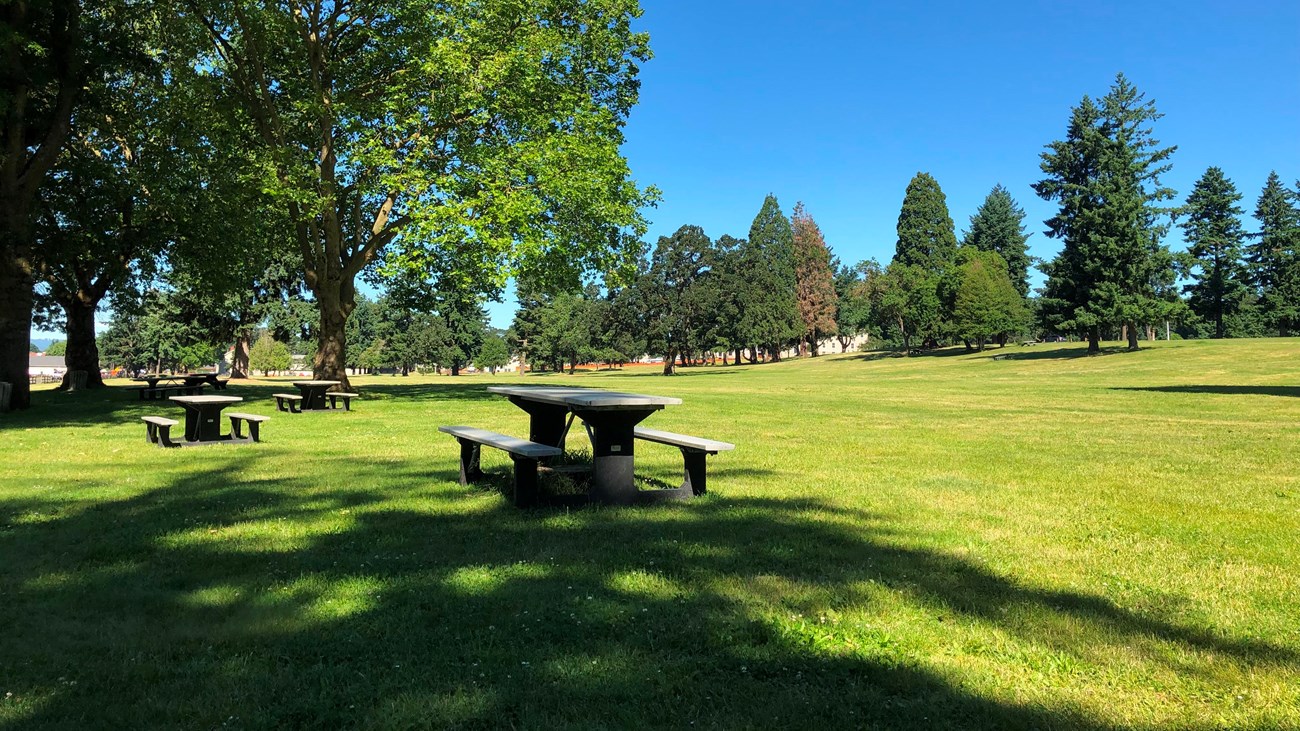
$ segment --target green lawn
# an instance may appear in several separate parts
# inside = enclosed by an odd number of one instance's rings
[[[439,378],[362,378],[355,412],[273,416],[261,445],[164,450],[146,445],[140,415],[180,410],[138,401],[124,389],[78,394],[39,391],[30,412],[0,416],[0,727],[337,728],[503,727],[1298,728],[1300,712],[1300,340],[1163,343],[1142,352],[1083,357],[1080,346],[1040,346],[907,359],[860,353],[759,367],[694,368],[673,379],[647,373]],[[738,449],[710,459],[709,497],[653,508],[517,511],[495,490],[456,485],[456,443],[435,427],[462,423],[526,436],[526,415],[484,388],[494,382],[595,386],[681,397],[685,403],[654,415],[646,425],[735,442]],[[671,447],[640,446],[638,468],[650,481],[680,482],[680,456]],[[240,410],[272,414],[274,384],[261,382],[231,391],[251,399]],[[509,458],[485,449],[484,464],[504,481]]]

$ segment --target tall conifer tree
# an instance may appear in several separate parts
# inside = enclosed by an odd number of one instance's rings
[[[1262,316],[1283,336],[1289,335],[1300,321],[1300,219],[1300,213],[1295,204],[1295,197],[1283,184],[1276,172],[1271,172],[1258,200],[1254,216],[1259,225],[1259,230],[1251,235],[1254,241],[1245,248],[1251,282],[1257,289]]]
[[[799,336],[802,329],[795,293],[796,284],[793,248],[793,231],[790,221],[783,213],[775,196],[769,193],[751,226],[748,239],[742,246],[747,293],[743,304],[742,329],[751,345],[764,347],[775,360],[779,360],[781,347]]]
[[[1026,213],[1016,202],[1005,187],[998,183],[988,195],[975,214],[970,218],[970,228],[964,236],[963,245],[972,246],[981,251],[997,252],[1007,264],[1009,278],[1022,297],[1026,297],[1029,291],[1028,272],[1031,263],[1027,243],[1029,236],[1023,224]]]
[[[1120,73],[1107,95],[1096,104],[1086,96],[1073,111],[1065,140],[1051,143],[1042,155],[1041,167],[1047,177],[1033,186],[1040,197],[1060,204],[1057,214],[1047,220],[1048,235],[1063,242],[1062,252],[1044,268],[1049,277],[1041,307],[1048,325],[1058,330],[1087,332],[1090,353],[1098,351],[1102,325],[1125,325],[1130,349],[1137,349],[1138,324],[1168,318],[1176,305],[1167,299],[1174,280],[1173,258],[1161,242],[1169,226],[1160,219],[1170,212],[1159,204],[1174,197],[1174,191],[1161,185],[1160,176],[1171,168],[1168,162],[1176,147],[1162,147],[1152,136],[1151,124],[1163,115]]]
[[[802,339],[814,357],[818,355],[818,346],[820,339],[837,333],[836,314],[837,295],[831,264],[831,256],[819,227],[800,202],[796,204],[792,217],[797,303],[803,326]]]
[[[1223,338],[1227,333],[1225,319],[1239,310],[1247,294],[1246,274],[1241,262],[1243,231],[1239,217],[1243,212],[1238,204],[1243,197],[1219,167],[1210,167],[1198,181],[1188,198],[1185,211],[1188,217],[1182,224],[1190,254],[1195,260],[1194,282],[1185,288],[1190,295],[1189,305],[1194,312],[1214,325],[1216,338]]]
[[[907,265],[916,265],[934,273],[941,273],[954,261],[957,245],[954,225],[946,203],[946,198],[935,178],[927,173],[919,171],[909,183],[897,223],[897,246],[894,261]]]

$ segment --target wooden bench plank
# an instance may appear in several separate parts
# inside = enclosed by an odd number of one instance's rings
[[[634,430],[635,438],[643,440],[700,451],[713,453],[733,450],[736,446],[730,443],[664,431],[645,428],[637,426]]]
[[[262,415],[234,412],[227,412],[226,415],[232,418],[255,422],[262,422],[269,421],[271,417]]]
[[[465,426],[440,426],[439,431],[449,434],[459,439],[463,439],[499,449],[514,454],[531,459],[559,456],[563,453],[561,449],[482,429]]]
[[[142,421],[160,426],[175,426],[179,424],[179,421],[163,417],[155,416],[141,416]]]

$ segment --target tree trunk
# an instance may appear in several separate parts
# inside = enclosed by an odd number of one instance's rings
[[[346,320],[352,304],[343,302],[338,291],[338,283],[325,282],[316,292],[320,317],[318,348],[313,361],[314,377],[318,380],[334,380],[340,382],[339,389],[350,390],[346,364]],[[330,284],[336,284],[332,293]],[[407,369],[403,366],[404,376]]]
[[[30,407],[30,388],[28,375],[30,335],[33,304],[33,281],[31,271],[24,257],[14,253],[14,238],[21,234],[7,230],[2,233],[8,240],[0,242],[0,382],[11,383],[10,410],[24,409]]]
[[[815,335],[810,342],[810,353],[811,357],[815,358],[819,356],[819,339]]]
[[[666,376],[670,376],[675,374],[674,369],[677,355],[674,351],[669,351],[663,360],[663,369],[662,374]]]
[[[1100,348],[1099,344],[1100,340],[1100,326],[1096,325],[1088,327],[1088,353],[1100,353]]]
[[[457,362],[453,362],[451,369],[451,376],[455,377],[460,374],[460,364]]]
[[[781,361],[781,355],[779,346],[769,346],[768,351],[770,353],[770,357],[769,362],[775,363]]]
[[[749,346],[748,350],[747,359],[750,364],[756,363],[758,359],[757,351],[755,346]]]
[[[1126,336],[1129,351],[1135,351],[1139,350],[1138,330],[1136,323],[1130,322],[1125,325]]]
[[[249,377],[249,360],[251,349],[251,329],[242,329],[238,331],[234,347],[231,369],[231,378],[240,379],[245,379]]]
[[[92,304],[75,295],[72,299],[61,303],[65,311],[66,319],[66,353],[65,357],[66,369],[60,390],[73,390],[72,372],[77,371],[87,372],[84,388],[99,388],[104,386],[100,371],[99,354],[95,337],[95,322],[94,318],[98,302]]]

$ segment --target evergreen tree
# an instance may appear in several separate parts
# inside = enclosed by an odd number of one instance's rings
[[[818,354],[819,341],[824,337],[834,335],[837,330],[835,317],[837,297],[831,265],[831,256],[819,227],[800,202],[796,204],[792,217],[793,239],[796,281],[796,299],[803,325],[802,343],[808,347],[815,358]]]
[[[1007,265],[996,252],[971,250],[960,267],[960,282],[956,292],[953,313],[954,329],[958,336],[969,343],[973,340],[980,352],[991,338],[1018,330],[1026,320],[1024,300],[1010,279]]]
[[[1159,146],[1149,126],[1163,115],[1120,73],[1108,94],[1096,103],[1086,96],[1073,111],[1065,140],[1051,143],[1042,155],[1041,167],[1047,177],[1033,186],[1040,197],[1059,203],[1058,213],[1046,221],[1049,236],[1063,242],[1062,252],[1043,270],[1049,275],[1040,309],[1048,327],[1060,331],[1086,331],[1091,352],[1097,352],[1103,325],[1124,325],[1130,349],[1137,349],[1138,323],[1149,323],[1168,318],[1176,306],[1170,299],[1174,280],[1173,257],[1161,242],[1167,228],[1159,219],[1170,211],[1158,204],[1174,197],[1174,192],[1160,184],[1160,176],[1171,168],[1167,161],[1176,148]]]
[[[894,261],[905,265],[918,266],[932,273],[940,273],[950,265],[956,254],[957,243],[953,222],[946,204],[946,197],[934,177],[924,172],[918,172],[909,183],[897,222],[897,245]]]
[[[970,228],[964,236],[963,245],[983,251],[992,251],[998,253],[1006,263],[1011,281],[1022,297],[1027,297],[1029,292],[1028,271],[1031,263],[1027,243],[1029,236],[1023,224],[1025,213],[1001,184],[996,184],[970,221]]]
[[[1261,316],[1283,336],[1288,336],[1300,322],[1300,213],[1295,204],[1295,198],[1285,187],[1276,172],[1271,172],[1258,200],[1254,216],[1259,224],[1259,230],[1251,236],[1255,240],[1246,247],[1246,256],[1251,282],[1257,291]]]
[[[494,374],[496,370],[507,365],[510,359],[508,347],[505,340],[498,335],[490,335],[484,339],[481,347],[474,361],[474,365],[481,370],[486,370]]]
[[[775,196],[769,193],[751,226],[748,239],[742,246],[743,276],[746,286],[741,309],[741,328],[751,348],[757,345],[767,350],[773,360],[779,360],[782,347],[799,336],[802,326],[796,299],[796,281],[793,248],[793,230],[790,222],[782,212]]]
[[[1243,212],[1238,203],[1243,197],[1219,167],[1210,167],[1197,182],[1188,198],[1185,209],[1188,218],[1181,224],[1191,257],[1195,260],[1194,283],[1185,287],[1192,312],[1214,324],[1214,337],[1221,338],[1227,336],[1226,320],[1240,309],[1248,293],[1245,270],[1241,262],[1244,233],[1239,217]]]

